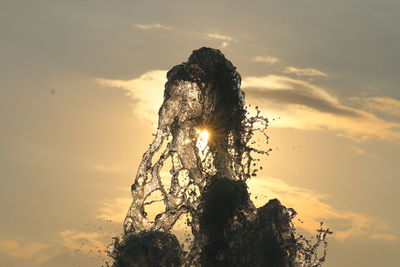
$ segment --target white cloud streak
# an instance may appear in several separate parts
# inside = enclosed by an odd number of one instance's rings
[[[221,45],[222,48],[226,48],[230,46],[230,43],[228,42],[223,42]]]
[[[279,58],[272,56],[268,55],[264,55],[266,56],[256,56],[252,58],[252,61],[257,62],[266,63],[271,64],[271,65],[276,63],[279,62]]]
[[[290,67],[286,67],[286,70],[285,68],[284,73],[290,74],[294,74],[298,76],[315,76],[325,77],[329,76],[325,73],[319,70],[311,68],[302,68]]]
[[[152,24],[136,24],[135,27],[141,30],[170,30],[173,28],[168,26],[166,26],[158,23],[154,23]]]
[[[221,48],[226,48],[230,46],[230,42],[234,40],[232,37],[225,35],[224,35],[217,33],[206,33],[206,35],[208,38],[222,41],[222,43],[220,45]]]
[[[214,39],[225,41],[232,41],[233,39],[232,37],[225,35],[224,35],[217,33],[206,33],[207,37]]]

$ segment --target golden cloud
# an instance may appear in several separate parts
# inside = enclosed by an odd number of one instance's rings
[[[26,244],[18,242],[14,240],[0,240],[0,252],[5,254],[12,258],[16,259],[29,261],[30,263],[37,264],[41,264],[47,261],[51,258],[55,256],[50,254],[48,250],[51,246],[50,244],[46,243],[30,243]]]
[[[127,213],[129,207],[130,207],[132,200],[130,197],[117,197],[105,203],[100,207],[97,210],[97,214],[98,212],[97,218],[106,220],[110,220],[114,222],[121,223],[123,222]]]
[[[123,222],[126,216],[128,209],[132,203],[132,199],[130,195],[125,197],[116,197],[104,203],[96,210],[98,219],[110,220],[114,222],[121,223]],[[146,211],[150,218],[154,218],[159,212],[164,211],[165,208],[161,202],[161,205],[153,204],[146,207],[150,209]],[[164,170],[160,172],[161,179],[164,186],[169,187],[171,180],[171,174],[167,171]],[[126,188],[117,188],[116,190],[119,195],[126,193]],[[163,197],[160,195],[153,199],[147,199],[150,200],[160,199]],[[155,195],[151,196],[154,197]]]
[[[389,234],[372,234],[370,237],[375,240],[381,240],[386,241],[390,242],[388,241],[393,241],[397,240],[396,236]]]
[[[134,112],[138,115],[138,117],[152,121],[156,121],[158,117],[158,110],[162,103],[163,97],[164,85],[167,81],[166,76],[167,71],[163,70],[154,70],[147,72],[137,78],[130,80],[118,80],[100,79],[96,79],[96,82],[103,86],[118,88],[124,91],[128,96],[132,98],[135,104]]]
[[[388,229],[386,224],[372,217],[351,211],[340,210],[328,203],[329,196],[315,191],[290,185],[277,178],[267,177],[269,178],[253,178],[248,180],[248,185],[252,200],[257,207],[264,205],[269,199],[278,198],[285,206],[294,208],[298,213],[302,223],[295,220],[296,227],[305,230],[313,235],[322,221],[334,231],[334,236],[339,240],[345,240],[352,237],[364,237],[375,240],[392,241],[397,240],[397,237],[385,232]],[[126,214],[127,209],[130,205],[132,199],[128,197],[118,197],[111,200],[98,209],[98,218],[109,220],[122,224]],[[177,230],[184,230],[186,226],[183,221],[177,224]],[[155,215],[161,210],[153,210],[150,208],[147,212],[151,215]],[[80,243],[75,243],[75,246],[69,246],[76,249]],[[92,239],[99,236],[93,235]]]
[[[365,107],[373,111],[376,111],[382,113],[386,115],[390,115],[400,117],[400,101],[396,99],[388,97],[372,97],[364,100],[365,106]]]
[[[254,77],[244,77],[243,82],[243,87],[246,93],[248,103],[260,106],[262,110],[266,111],[268,117],[277,118],[281,118],[273,126],[278,127],[294,128],[306,130],[329,130],[334,131],[340,135],[352,138],[359,141],[364,141],[368,139],[372,139],[400,141],[400,123],[387,121],[375,115],[364,110],[351,107],[341,104],[338,98],[335,97],[322,88],[305,81],[282,76],[272,75],[268,76]]]
[[[387,121],[367,111],[344,105],[334,96],[326,90],[307,81],[276,75],[269,75],[265,76],[243,76],[242,87],[246,93],[246,101],[251,104],[260,106],[269,118],[281,118],[274,123],[274,127],[292,128],[306,130],[327,130],[334,131],[339,135],[349,137],[359,141],[371,139],[400,141],[400,123]],[[135,105],[134,111],[141,118],[156,122],[158,110],[163,100],[163,92],[167,70],[152,70],[132,80],[122,80],[96,79],[96,82],[105,87],[119,88],[132,98]]]
[[[298,212],[298,216],[302,222],[295,221],[296,227],[300,228],[310,233],[314,234],[321,221],[327,224],[330,229],[334,231],[334,236],[341,241],[353,237],[367,237],[371,239],[389,241],[396,240],[397,236],[381,232],[388,228],[384,223],[372,217],[350,211],[340,210],[328,203],[328,195],[317,192],[311,190],[290,185],[279,179],[269,177],[267,178],[254,178],[249,180],[248,184],[252,199],[256,206],[264,205],[269,199],[278,198],[285,206],[293,208]]]
[[[295,93],[299,95],[306,95],[332,103],[338,103],[338,99],[323,89],[306,81],[292,78],[284,76],[272,75],[267,75],[265,76],[247,76],[243,78],[242,83],[242,88],[247,88],[271,90],[288,90]]]
[[[103,237],[101,233],[93,232],[91,233],[79,232],[71,230],[65,230],[59,233],[63,239],[63,244],[65,248],[71,251],[79,251],[92,253],[93,252],[104,252],[107,245],[99,240]]]
[[[101,164],[96,164],[92,166],[91,169],[95,171],[111,173],[116,173],[120,171],[120,168],[118,166],[114,166]]]

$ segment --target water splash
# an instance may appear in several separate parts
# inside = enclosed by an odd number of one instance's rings
[[[295,238],[295,232],[291,220],[295,214],[294,210],[283,207],[277,200],[268,202],[264,207],[257,209],[250,200],[245,181],[257,173],[258,155],[268,154],[270,150],[256,149],[255,135],[261,135],[268,144],[268,137],[265,132],[268,125],[268,119],[260,115],[259,107],[255,107],[255,115],[251,115],[244,104],[244,94],[240,87],[241,78],[233,65],[220,51],[209,48],[202,48],[193,52],[188,61],[172,68],[167,74],[168,81],[165,86],[164,101],[159,111],[158,127],[153,141],[144,154],[131,189],[133,200],[124,222],[124,237],[122,241],[116,239],[111,247],[110,255],[116,260],[114,266],[154,266],[141,253],[139,247],[158,255],[160,266],[280,266],[317,266],[326,258],[316,256],[318,247],[325,242],[326,231],[321,229],[318,240],[314,245],[304,238]],[[179,244],[176,237],[170,233],[184,215],[192,234],[188,251],[178,250]],[[255,241],[248,238],[257,236],[263,230],[261,243],[272,242],[270,247],[260,252],[260,246],[254,248]],[[153,219],[149,214],[148,207],[156,203],[163,204]],[[162,253],[166,251],[175,251],[176,258],[170,258]],[[270,258],[256,256],[270,250]],[[275,260],[281,265],[270,265],[266,264]],[[232,251],[245,256],[235,256]]]

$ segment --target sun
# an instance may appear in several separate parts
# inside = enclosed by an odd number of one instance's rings
[[[197,147],[200,151],[204,151],[207,147],[209,138],[210,138],[210,134],[208,130],[204,129],[199,129],[196,131],[197,135],[197,144],[196,142]]]

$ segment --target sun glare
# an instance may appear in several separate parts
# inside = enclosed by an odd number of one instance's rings
[[[197,146],[200,151],[204,151],[207,148],[208,142],[210,135],[208,131],[204,129],[200,130],[197,130]]]

